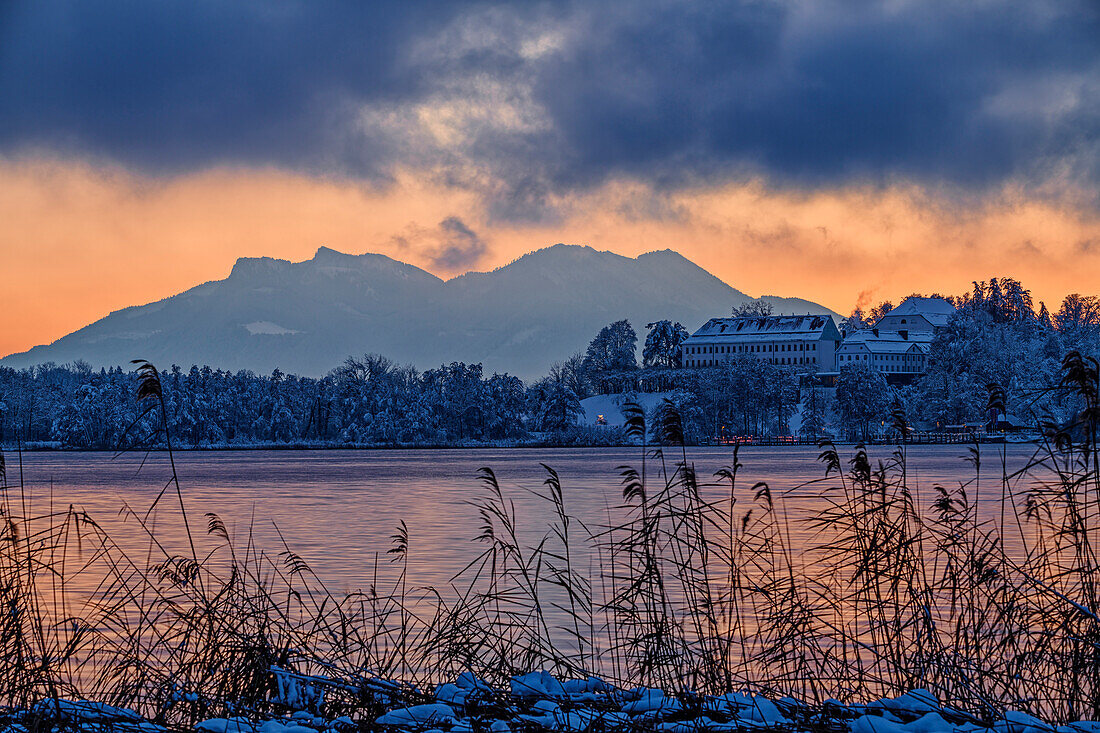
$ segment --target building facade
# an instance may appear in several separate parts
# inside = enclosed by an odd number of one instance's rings
[[[698,368],[716,366],[743,355],[758,358],[773,364],[803,368],[808,371],[831,371],[836,369],[836,352],[842,336],[832,317],[813,315],[798,316],[756,316],[717,318],[711,319],[681,344],[682,364],[686,367]]]
[[[860,363],[870,366],[887,375],[892,374],[914,376],[923,373],[927,368],[928,353],[932,337],[932,333],[885,332],[878,329],[868,329],[854,332],[845,338],[837,352],[837,368]]]
[[[911,297],[880,318],[873,328],[854,331],[845,337],[837,352],[837,370],[847,365],[863,363],[880,371],[893,383],[906,383],[927,370],[930,347],[937,331],[946,327],[956,308],[943,298]]]

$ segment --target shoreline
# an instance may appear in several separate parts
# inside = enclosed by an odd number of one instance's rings
[[[355,731],[397,731],[451,733],[538,731],[611,732],[660,731],[670,733],[742,733],[768,731],[779,733],[1100,733],[1100,722],[1081,720],[1055,725],[1018,710],[989,708],[978,714],[942,704],[935,694],[920,688],[855,704],[831,699],[815,702],[738,690],[703,695],[687,690],[669,691],[656,687],[623,688],[594,676],[561,679],[545,670],[510,676],[506,686],[493,686],[468,671],[424,691],[411,683],[380,678],[336,679],[272,666],[270,672],[276,684],[262,709],[229,701],[203,701],[202,707],[190,710],[191,725],[158,723],[131,709],[92,701],[46,698],[25,709],[0,711],[6,731],[26,731],[46,723],[60,729],[154,733],[192,730],[201,733],[351,733]],[[185,707],[198,702],[183,692],[176,704]]]
[[[542,449],[555,450],[640,448],[642,444],[634,443],[583,444],[572,445],[550,442],[497,444],[482,443],[472,444],[417,444],[395,445],[353,444],[289,444],[285,443],[226,445],[172,446],[173,453],[284,451],[391,451],[395,452],[431,450],[436,451],[481,450],[521,450]],[[985,439],[930,442],[865,441],[829,440],[830,444],[840,447],[870,446],[890,446],[912,448],[953,445],[962,446],[978,444],[985,445],[1038,445],[1042,439],[1037,437],[1024,440]],[[28,445],[0,444],[0,451],[10,455],[25,453],[111,453],[118,454],[146,452],[167,452],[166,446],[134,447],[123,449],[72,447],[34,444]],[[740,443],[741,448],[817,449],[819,444],[814,442],[763,441]],[[696,449],[720,448],[733,449],[736,444],[700,443],[688,443],[684,447]],[[661,446],[651,443],[646,446],[652,448]]]

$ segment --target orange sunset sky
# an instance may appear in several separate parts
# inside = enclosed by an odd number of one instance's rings
[[[501,266],[526,252],[562,241],[630,255],[670,247],[749,295],[798,295],[841,312],[918,292],[962,293],[974,279],[1014,276],[1054,310],[1066,293],[1100,291],[1100,13],[1094,3],[997,0],[974,4],[789,2],[498,3],[310,4],[152,4],[121,9],[50,1],[4,5],[0,19],[0,356],[48,343],[121,307],[153,301],[227,274],[242,255],[307,260],[321,244],[348,253],[380,252],[444,276]],[[456,250],[445,221],[458,221],[467,236]]]
[[[673,248],[750,295],[772,294],[805,297],[847,314],[855,305],[895,299],[914,291],[965,292],[973,279],[1007,275],[1022,280],[1038,297],[1056,305],[1067,292],[1095,290],[1100,280],[1100,219],[1087,209],[1028,197],[1009,188],[966,208],[914,187],[848,188],[810,192],[773,190],[758,182],[680,191],[668,198],[664,216],[637,215],[637,209],[652,208],[653,192],[641,183],[615,182],[562,202],[562,219],[541,225],[488,224],[475,195],[441,187],[414,175],[399,174],[391,184],[372,188],[350,181],[318,179],[266,170],[215,170],[162,181],[70,161],[21,160],[0,164],[0,248],[5,258],[6,286],[0,293],[0,352],[11,353],[50,341],[124,306],[157,300],[204,281],[226,277],[236,257],[265,255],[293,260],[309,259],[320,244],[351,253],[380,252],[447,277],[458,273],[433,266],[433,253],[440,245],[437,224],[448,216],[459,215],[481,234],[488,247],[475,269],[499,267],[528,251],[560,241],[585,244],[630,256],[656,249]]]

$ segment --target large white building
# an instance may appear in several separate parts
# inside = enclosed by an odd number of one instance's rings
[[[798,316],[756,316],[717,318],[711,319],[682,343],[682,364],[686,367],[700,367],[717,366],[740,355],[748,355],[774,364],[800,367],[815,371],[832,371],[836,369],[836,351],[842,335],[832,317],[816,315]]]
[[[955,311],[955,306],[941,298],[912,297],[908,299],[885,315],[870,329],[858,330],[846,336],[837,351],[837,368],[860,363],[873,367],[894,381],[905,382],[927,370],[929,349],[937,330],[944,328]]]

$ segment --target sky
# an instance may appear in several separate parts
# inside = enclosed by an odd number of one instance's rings
[[[225,278],[238,256],[308,259],[321,244],[349,253],[380,252],[444,276],[501,266],[531,250],[562,241],[630,254],[673,248],[746,293],[805,297],[842,312],[916,292],[963,293],[974,279],[1013,276],[1054,307],[1067,292],[1100,292],[1100,4],[1092,0],[848,0],[568,2],[265,0],[261,2],[184,1],[0,0],[0,355],[48,342],[122,307],[157,300],[204,281]]]

